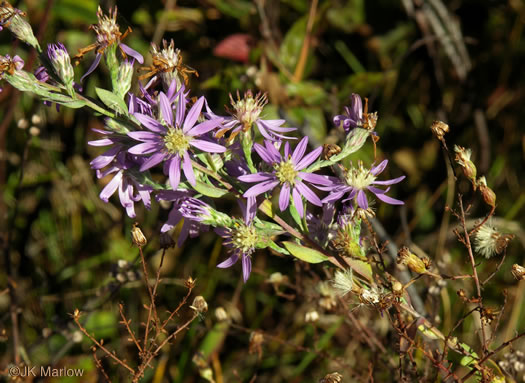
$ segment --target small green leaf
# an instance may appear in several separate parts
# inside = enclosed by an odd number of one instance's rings
[[[294,256],[306,262],[311,263],[320,263],[329,259],[325,255],[318,251],[286,240],[283,244],[288,251]]]
[[[196,181],[196,184],[192,186],[196,191],[206,196],[213,198],[219,198],[223,196],[229,192],[227,190],[218,188],[212,185],[210,185],[200,181]]]
[[[119,114],[128,115],[128,110],[125,103],[123,99],[122,99],[117,95],[107,90],[100,88],[96,88],[96,93],[99,98],[105,105]]]

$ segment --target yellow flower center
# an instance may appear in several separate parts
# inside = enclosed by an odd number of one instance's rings
[[[191,140],[191,137],[184,134],[184,132],[179,128],[169,127],[167,135],[164,137],[164,141],[165,147],[170,154],[178,154],[182,157],[189,147],[189,144]]]
[[[354,187],[355,189],[362,190],[364,189],[374,182],[377,177],[370,173],[370,169],[365,169],[360,161],[358,166],[359,167],[350,169],[346,175],[346,183],[350,186]]]
[[[253,225],[247,226],[242,224],[232,231],[231,242],[234,247],[240,250],[243,254],[248,254],[252,252],[257,242],[257,233],[255,228]]]
[[[291,159],[287,159],[289,160],[283,161],[275,166],[276,176],[281,183],[287,183],[291,186],[295,185],[295,181],[298,174],[298,171],[295,170],[295,167]]]

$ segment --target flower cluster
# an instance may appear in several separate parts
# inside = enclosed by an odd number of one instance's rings
[[[78,62],[88,52],[95,51],[95,60],[80,81],[93,72],[104,56],[111,78],[112,90],[96,88],[100,103],[90,101],[75,84],[75,73],[66,47],[60,42],[49,45],[41,67],[33,74],[22,71],[23,63],[18,57],[0,56],[0,74],[15,87],[35,93],[48,102],[74,107],[88,107],[105,116],[105,127],[94,131],[102,137],[88,143],[94,147],[106,147],[90,163],[98,178],[107,181],[99,196],[105,203],[116,193],[129,218],[135,218],[137,203],[149,209],[154,200],[173,206],[160,230],[163,235],[177,235],[177,246],[211,228],[222,238],[231,256],[218,264],[218,268],[229,268],[241,260],[244,281],[248,281],[252,268],[252,259],[257,249],[269,248],[280,253],[300,257],[296,250],[305,248],[306,238],[318,246],[351,258],[366,259],[361,236],[361,221],[372,214],[370,197],[392,205],[400,205],[404,202],[386,195],[392,185],[404,180],[404,176],[385,180],[377,180],[389,161],[383,161],[369,168],[360,163],[345,169],[341,161],[361,148],[369,137],[377,142],[377,134],[373,132],[377,119],[377,113],[369,113],[358,94],[351,95],[351,106],[333,119],[336,126],[345,128],[346,140],[336,152],[322,157],[323,147],[309,147],[309,137],[287,136],[296,132],[297,128],[286,126],[285,119],[267,119],[265,113],[267,95],[250,91],[230,97],[229,116],[221,116],[213,111],[204,96],[192,97],[187,75],[197,72],[182,64],[182,55],[173,42],[163,41],[162,47],[151,46],[152,65],[140,68],[145,73],[138,77],[138,86],[132,87],[135,61],[143,64],[143,56],[121,42],[132,30],[122,33],[118,24],[116,8],[104,14],[100,8],[97,13],[98,23],[90,27],[95,33],[95,41],[73,57]],[[237,198],[240,206],[240,217],[218,211],[214,200],[227,195]],[[3,9],[2,25],[9,28],[9,20],[18,20],[22,13],[14,11],[10,19]],[[289,235],[297,237],[295,241],[290,241]],[[271,206],[274,200],[278,211]],[[129,89],[139,89],[136,94]]]

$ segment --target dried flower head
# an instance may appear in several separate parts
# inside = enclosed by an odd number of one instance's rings
[[[332,373],[325,375],[325,377],[320,380],[319,379],[319,383],[341,383],[342,381],[343,376],[339,373],[337,372],[333,372],[335,373]]]
[[[333,310],[337,305],[336,295],[336,291],[332,288],[330,282],[326,281],[322,281],[317,284],[317,289],[321,296],[318,302],[319,306],[327,310]]]
[[[207,312],[208,310],[208,305],[204,297],[199,295],[195,297],[193,302],[190,308],[196,312],[198,314],[203,314]]]
[[[9,29],[14,34],[16,38],[35,48],[41,53],[41,50],[38,42],[29,23],[22,18],[27,15],[19,9],[12,7],[11,4],[6,1],[2,1],[0,5],[0,32],[4,27]]]
[[[160,77],[164,85],[169,87],[173,81],[176,81],[179,87],[183,80],[186,85],[189,79],[189,75],[193,74],[198,77],[198,72],[195,70],[183,64],[183,62],[180,50],[175,48],[174,41],[172,40],[168,43],[165,39],[162,42],[162,48],[153,43],[152,43],[151,47],[152,65],[150,66],[140,68],[139,70],[147,72],[139,77],[140,80],[147,79],[160,74]]]
[[[436,137],[438,140],[443,141],[444,139],[444,135],[449,132],[449,125],[441,121],[434,121],[432,124],[431,128],[432,132]]]
[[[318,321],[319,319],[319,314],[317,311],[313,310],[308,312],[305,315],[305,322],[310,323],[314,323]]]
[[[223,307],[217,307],[215,311],[215,315],[216,319],[220,322],[227,321],[228,319],[228,315],[226,311]]]
[[[406,266],[411,270],[419,274],[424,274],[427,272],[427,268],[425,262],[416,255],[412,253],[408,247],[404,246],[398,251],[397,263],[402,264]]]
[[[480,191],[484,200],[486,204],[494,208],[496,204],[496,195],[494,192],[491,188],[487,186],[486,178],[484,176],[479,178],[477,182],[477,185],[480,189]]]
[[[331,157],[336,155],[340,153],[341,152],[341,148],[338,145],[334,144],[324,144],[323,147],[323,157],[325,160],[329,160]]]
[[[514,235],[510,234],[502,234],[488,224],[484,224],[475,234],[474,241],[474,247],[476,251],[481,255],[488,259],[497,254],[501,254],[507,247],[509,242],[513,239]]]
[[[455,145],[454,150],[456,154],[455,161],[462,167],[464,175],[470,180],[473,186],[475,190],[477,185],[476,178],[477,170],[475,164],[471,161],[471,157],[472,153],[471,150],[460,146]]]
[[[191,289],[193,289],[194,288],[196,283],[196,279],[194,279],[190,276],[186,279],[185,284],[186,288]]]
[[[264,336],[262,332],[258,331],[254,331],[250,334],[249,345],[249,352],[250,354],[257,353],[259,360],[262,356],[263,350],[262,351],[262,346],[264,342]]]
[[[512,275],[518,280],[525,280],[525,267],[522,266],[517,264],[514,264],[511,271]]]
[[[140,228],[138,227],[138,223],[134,223],[131,231],[133,244],[137,246],[138,247],[142,247],[146,245],[147,244],[147,240]]]

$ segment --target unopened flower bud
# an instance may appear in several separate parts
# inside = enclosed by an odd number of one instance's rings
[[[195,312],[199,314],[203,314],[207,312],[208,310],[208,305],[204,297],[200,296],[196,296],[190,308],[194,310]]]
[[[525,280],[525,267],[521,266],[517,264],[514,264],[511,271],[512,275],[518,280]]]
[[[478,179],[477,184],[480,189],[480,191],[484,200],[486,204],[494,208],[496,203],[496,195],[493,190],[489,187],[488,188],[487,183],[485,177],[483,176]]]
[[[132,80],[133,74],[133,63],[128,60],[124,60],[120,65],[118,71],[117,77],[117,81],[115,84],[114,94],[115,93],[122,98],[124,98],[131,87]]]
[[[138,247],[142,247],[146,245],[147,244],[147,240],[146,238],[139,227],[138,228],[138,223],[134,223],[133,227],[131,231],[133,244],[134,244]]]
[[[72,90],[74,78],[74,71],[71,63],[69,54],[65,46],[61,42],[56,44],[49,44],[47,52],[49,59],[56,74],[66,87]]]
[[[13,7],[7,1],[3,1],[0,5],[0,18],[3,26],[8,28],[15,36],[18,39],[37,49],[40,53],[41,50],[38,42],[33,33],[32,28],[28,22],[24,20],[25,13],[20,10]]]
[[[455,159],[458,164],[462,167],[464,175],[471,181],[475,189],[477,184],[476,183],[476,178],[477,170],[475,164],[471,160],[471,150],[456,145],[454,148],[456,155]]]
[[[443,141],[444,137],[445,134],[449,132],[449,126],[445,123],[441,121],[434,121],[432,124],[431,128],[432,132],[436,137],[438,140]]]

